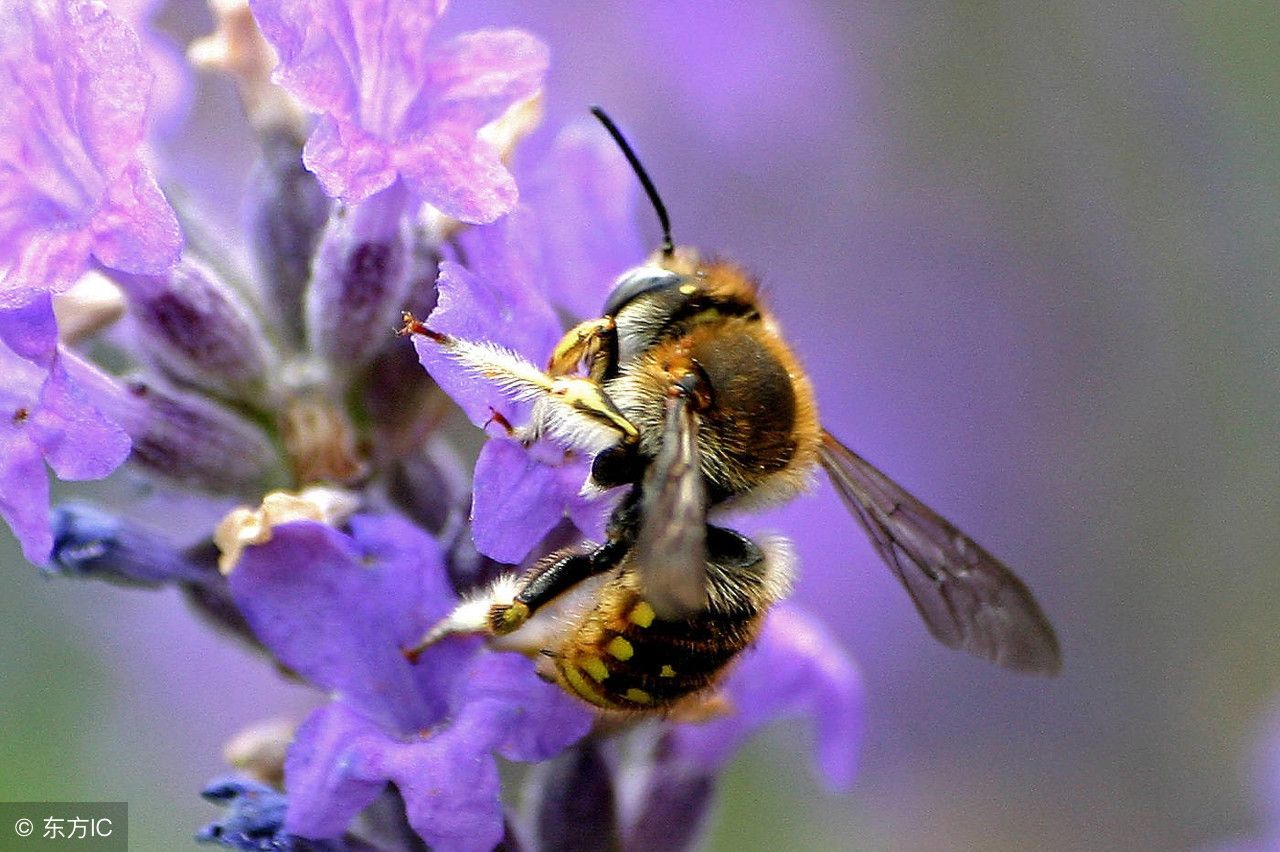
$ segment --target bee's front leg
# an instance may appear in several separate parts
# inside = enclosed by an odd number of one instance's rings
[[[601,384],[616,371],[618,359],[618,346],[616,324],[612,317],[604,317],[596,319],[584,321],[568,331],[557,344],[549,361],[547,371],[552,377],[569,375],[585,362],[588,369],[587,376],[594,383]]]
[[[589,378],[545,373],[514,352],[490,343],[470,341],[431,329],[406,312],[400,334],[422,336],[439,346],[443,352],[473,374],[489,380],[510,399],[534,403],[534,420],[526,429],[509,430],[514,437],[530,442],[544,435],[563,446],[593,453],[618,442],[633,443],[639,438],[638,430],[620,411],[598,383]]]

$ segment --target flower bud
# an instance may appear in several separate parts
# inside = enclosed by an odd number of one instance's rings
[[[534,803],[534,827],[537,837],[536,848],[588,852],[601,849],[617,848],[618,827],[615,806],[615,794],[610,769],[593,740],[587,739],[572,747],[551,761],[538,767],[532,779],[529,800]]]
[[[249,182],[246,207],[247,233],[256,261],[267,308],[273,321],[290,344],[300,347],[304,341],[303,302],[317,244],[334,205],[325,194],[314,174],[305,168],[301,160],[302,140],[287,128],[277,127],[263,132],[261,154]]]
[[[400,311],[405,305],[410,284],[410,243],[402,222],[407,192],[398,183],[358,204],[336,209],[319,243],[306,300],[307,341],[311,350],[324,357],[340,372],[347,372],[363,364],[390,341]]]
[[[258,322],[236,293],[208,266],[188,256],[164,276],[148,276],[113,273],[113,277],[127,295],[130,313],[138,327],[142,352],[161,370],[181,381],[220,395],[252,398],[261,392],[270,359],[270,346]]]
[[[197,583],[216,580],[218,576],[212,563],[202,564],[177,547],[164,536],[89,505],[73,503],[55,507],[51,520],[54,542],[48,573],[105,580],[134,585],[159,585],[165,583]]]
[[[127,432],[134,445],[129,460],[159,477],[213,493],[258,495],[281,475],[280,459],[270,438],[260,427],[206,397],[163,388],[138,379],[121,383],[76,358],[67,357],[67,365],[95,406]]]

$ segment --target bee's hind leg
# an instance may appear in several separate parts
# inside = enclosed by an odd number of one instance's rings
[[[430,629],[416,645],[403,650],[404,656],[412,662],[427,648],[449,636],[475,634],[503,637],[521,628],[539,608],[586,579],[615,567],[625,553],[625,546],[612,540],[590,551],[559,552],[540,560],[520,576],[508,575],[499,579],[479,595],[463,600],[451,613]]]

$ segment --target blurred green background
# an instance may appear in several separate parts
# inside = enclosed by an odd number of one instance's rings
[[[672,208],[678,240],[725,251],[758,272],[819,385],[827,425],[1019,569],[1059,627],[1067,658],[1063,677],[1047,683],[992,670],[933,645],[906,600],[825,491],[759,523],[797,533],[806,572],[797,596],[827,617],[865,673],[869,705],[862,773],[853,791],[830,798],[810,778],[803,727],[783,726],[748,747],[727,778],[707,843],[714,849],[1160,849],[1201,847],[1257,829],[1250,756],[1280,689],[1280,305],[1280,5],[1242,2],[658,3],[457,3],[449,27],[521,24],[552,44],[547,120],[557,124],[599,101],[625,122]],[[282,684],[266,663],[194,624],[177,596],[42,579],[4,533],[0,557],[7,579],[0,610],[0,799],[129,800],[136,848],[169,848],[215,814],[195,793],[222,769],[218,753],[227,736],[261,717],[304,714],[312,696]],[[196,172],[243,174],[253,148],[225,81],[202,77],[191,136],[164,148]],[[160,18],[180,39],[208,30],[205,13],[174,2]],[[212,181],[201,193],[234,219],[236,181]]]

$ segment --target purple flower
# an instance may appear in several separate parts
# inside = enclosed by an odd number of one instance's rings
[[[0,449],[0,511],[22,542],[25,555],[34,562],[45,563],[51,542],[47,516],[48,486],[42,459],[63,479],[99,479],[121,464],[129,448],[129,438],[90,404],[62,364],[49,294],[66,289],[93,263],[131,272],[161,273],[175,262],[182,241],[174,214],[137,154],[144,131],[151,76],[142,59],[136,35],[102,5],[78,0],[46,0],[29,4],[7,4],[0,12],[0,78],[7,93],[0,105],[0,329],[5,438]]]
[[[546,47],[531,35],[515,30],[483,30],[430,45],[427,38],[447,4],[442,0],[426,3],[409,0],[354,0],[348,4],[315,0],[255,0],[250,4],[265,35],[281,55],[277,80],[321,117],[306,146],[304,158],[331,194],[356,203],[402,178],[416,196],[449,216],[468,222],[489,222],[511,209],[516,200],[516,187],[495,146],[477,137],[480,128],[500,117],[508,108],[538,92],[548,61]]]
[[[528,448],[504,436],[503,424],[519,424],[528,417],[528,407],[509,400],[494,384],[465,370],[427,339],[414,339],[420,359],[437,383],[461,406],[474,424],[487,428],[492,437],[482,449],[476,465],[472,518],[476,549],[500,562],[519,563],[567,513],[586,536],[599,536],[610,502],[597,496],[585,497],[579,493],[588,475],[588,460],[541,441]],[[500,346],[536,364],[545,361],[561,336],[562,326],[547,295],[530,213],[521,210],[490,226],[473,229],[458,238],[471,267],[445,261],[437,283],[439,302],[427,321],[432,330],[465,339]]]
[[[430,844],[444,848],[491,849],[503,835],[503,820],[495,753],[509,760],[536,761],[550,757],[588,732],[593,716],[557,688],[537,678],[531,661],[516,655],[485,651],[478,640],[451,641],[429,649],[415,667],[400,653],[455,604],[437,543],[413,525],[394,517],[355,516],[349,537],[319,524],[300,522],[278,527],[270,543],[249,549],[230,575],[231,591],[256,634],[284,665],[336,697],[304,722],[289,750],[285,770],[290,802],[285,826],[291,833],[314,838],[340,837],[356,814],[372,802],[391,781],[404,797],[409,823]]]
[[[84,393],[64,368],[55,343],[56,329],[49,295],[37,295],[26,306],[0,311],[0,514],[19,537],[26,559],[38,564],[46,563],[53,542],[48,515],[49,490],[45,462],[64,480],[100,479],[121,464],[130,450],[130,438],[86,400]]]
[[[0,103],[0,268],[7,268],[0,296],[0,310],[25,303],[40,293],[65,289],[94,261],[127,272],[160,273],[175,263],[182,242],[175,216],[137,152],[143,140],[152,75],[144,63],[136,35],[102,5],[84,0],[42,0],[29,4],[6,4],[0,16],[0,73],[6,95]]]
[[[439,302],[426,324],[434,331],[505,348],[534,364],[545,363],[564,330],[557,310],[581,317],[597,314],[618,274],[644,257],[631,216],[636,195],[634,175],[616,148],[597,127],[593,133],[575,126],[560,135],[548,157],[531,170],[534,189],[520,208],[494,225],[471,229],[457,238],[468,265],[444,262],[437,283]],[[424,367],[476,424],[486,428],[491,436],[477,461],[473,491],[473,533],[478,551],[501,562],[519,563],[566,514],[587,538],[599,538],[612,500],[580,494],[589,470],[587,460],[542,440],[528,449],[505,437],[500,424],[519,424],[528,417],[528,407],[512,401],[494,384],[463,369],[427,339],[414,340]]]
[[[111,0],[109,7],[132,27],[139,37],[147,63],[155,75],[151,104],[150,117],[159,132],[170,135],[177,132],[188,114],[192,99],[192,74],[181,52],[171,39],[159,33],[152,22],[165,0]]]

